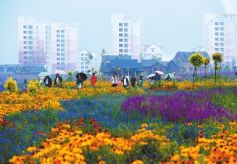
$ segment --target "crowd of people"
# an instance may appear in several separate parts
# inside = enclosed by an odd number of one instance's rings
[[[120,79],[117,74],[118,73],[114,73],[111,78],[111,87],[118,87],[116,86],[121,85],[125,88],[127,88],[130,86],[134,88],[138,86],[139,87],[143,87],[144,79],[142,75],[138,76],[140,77],[135,77],[135,75],[130,76],[132,77],[126,76],[125,75]],[[84,73],[77,73],[75,77],[76,77],[76,87],[78,88],[82,88],[83,86],[84,81],[87,79],[87,75]],[[57,73],[54,80],[54,86],[58,87],[62,87],[62,84],[63,80],[59,73]],[[160,74],[156,72],[154,76],[149,78],[148,79],[148,80],[150,83],[159,82],[161,81],[161,76]],[[52,79],[49,75],[45,77],[42,82],[45,87],[52,87]],[[90,80],[91,86],[94,87],[96,86],[97,78],[96,73],[92,73]],[[172,79],[169,76],[165,79],[169,81]]]

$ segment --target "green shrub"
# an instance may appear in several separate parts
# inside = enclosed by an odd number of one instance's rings
[[[18,90],[18,86],[16,80],[15,80],[11,77],[10,77],[5,81],[4,86],[4,88],[9,91],[12,92],[17,92]]]

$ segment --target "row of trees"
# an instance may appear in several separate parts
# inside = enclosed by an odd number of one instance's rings
[[[197,68],[204,64],[205,68],[205,78],[206,76],[206,68],[209,63],[210,63],[210,59],[203,57],[204,56],[200,53],[196,53],[192,54],[189,60],[192,65],[194,66],[193,79],[193,85],[195,80],[195,76],[197,73]],[[217,52],[212,55],[212,59],[214,62],[215,78],[215,83],[216,81],[216,74],[217,70],[218,70],[222,67],[217,64],[221,63],[223,58],[221,53]]]

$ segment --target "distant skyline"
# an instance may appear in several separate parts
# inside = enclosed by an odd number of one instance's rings
[[[39,20],[47,19],[51,22],[79,22],[79,44],[80,48],[85,48],[90,51],[100,52],[102,49],[106,49],[106,53],[111,53],[112,47],[112,37],[111,14],[140,15],[142,18],[142,45],[145,45],[155,43],[161,47],[167,56],[164,56],[165,61],[171,59],[177,51],[191,51],[195,48],[204,44],[204,31],[203,26],[205,14],[210,13],[225,14],[225,9],[231,8],[230,11],[236,11],[236,7],[232,6],[237,3],[233,0],[207,0],[165,0],[101,0],[97,1],[93,0],[41,0],[37,1],[33,0],[23,0],[19,1],[15,0],[1,0],[0,5],[0,64],[18,64],[18,43],[17,38],[18,26],[17,22],[18,16],[22,16],[33,17]],[[223,6],[221,1],[225,3]]]

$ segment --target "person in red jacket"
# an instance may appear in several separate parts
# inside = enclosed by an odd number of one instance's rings
[[[96,82],[97,82],[97,78],[95,74],[96,73],[93,73],[91,79],[90,79],[91,81],[91,85],[94,86],[95,86]]]

